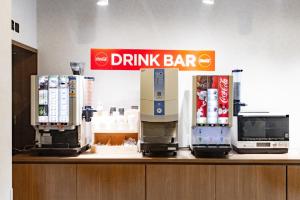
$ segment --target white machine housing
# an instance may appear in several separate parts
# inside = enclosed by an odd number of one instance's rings
[[[52,144],[52,139],[50,131],[56,130],[62,133],[65,131],[77,129],[78,142],[82,146],[87,144],[85,132],[82,125],[83,123],[82,116],[84,96],[84,89],[85,77],[78,75],[63,76],[61,75],[38,76],[34,75],[31,78],[31,125],[36,129],[36,139],[38,148],[43,146],[41,145],[48,145]]]

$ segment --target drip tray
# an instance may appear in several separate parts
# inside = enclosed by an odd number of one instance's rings
[[[86,151],[90,148],[90,145],[86,145],[86,146],[75,148],[36,148],[38,147],[31,149],[31,153],[32,155],[41,156],[76,156]]]
[[[143,143],[142,141],[141,146],[141,150],[144,156],[156,156],[163,157],[176,156],[177,154],[178,147],[178,143]]]
[[[197,158],[206,157],[214,157],[218,158],[221,157],[226,157],[231,150],[232,150],[231,145],[223,145],[225,144],[220,145],[216,144],[217,145],[212,144],[210,145],[193,145],[191,149],[192,150],[192,154]]]

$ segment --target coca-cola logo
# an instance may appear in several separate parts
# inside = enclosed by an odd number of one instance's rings
[[[199,56],[198,59],[198,64],[203,67],[208,67],[210,66],[212,61],[210,56],[207,54],[203,54]]]
[[[102,66],[106,65],[107,64],[109,59],[108,55],[104,52],[102,52],[98,53],[95,57],[95,61],[97,65]]]
[[[229,95],[229,80],[226,78],[224,78],[220,77],[219,82],[219,97],[220,101],[224,104],[227,104],[228,103]]]

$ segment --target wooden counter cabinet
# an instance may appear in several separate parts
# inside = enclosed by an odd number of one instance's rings
[[[300,200],[300,166],[298,165],[294,165],[296,166],[288,166],[288,174],[287,172],[288,178],[288,200]]]
[[[216,200],[230,200],[234,199],[253,200],[286,200],[286,166],[276,165],[216,165]]]
[[[85,200],[89,199],[98,200],[145,200],[145,165],[135,164],[77,164],[77,200]]]
[[[232,154],[227,158],[194,158],[189,151],[179,151],[175,158],[143,157],[140,153],[124,155],[114,154],[110,157],[106,154],[82,154],[77,157],[36,157],[28,155],[18,155],[13,157],[13,184],[14,200],[85,200],[89,199],[102,200],[200,200],[271,200],[300,200],[300,155],[277,154],[265,155],[246,155]]]
[[[164,165],[160,164],[154,165],[146,165],[146,182],[147,200],[210,200],[215,200],[215,165],[184,165],[180,164],[174,165]]]
[[[72,164],[13,164],[13,194],[14,200],[76,200],[76,165]]]

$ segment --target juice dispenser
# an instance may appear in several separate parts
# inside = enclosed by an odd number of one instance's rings
[[[190,146],[192,152],[196,157],[207,156],[226,156],[231,149],[231,141],[230,130],[232,123],[233,106],[232,93],[232,76],[215,76],[193,76],[193,87],[192,92],[193,96],[192,127],[191,145]]]

